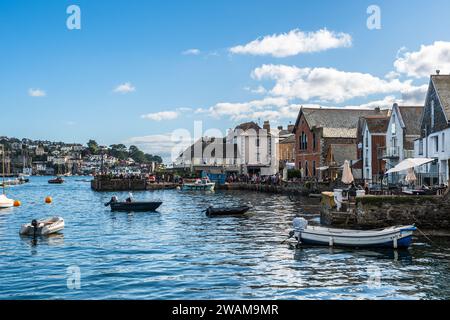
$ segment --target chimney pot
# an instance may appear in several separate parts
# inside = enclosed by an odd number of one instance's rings
[[[440,70],[436,70],[436,74],[439,75],[440,74]]]

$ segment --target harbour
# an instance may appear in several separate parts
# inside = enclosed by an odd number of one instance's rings
[[[280,299],[449,299],[450,295],[447,279],[450,275],[450,268],[447,262],[450,257],[449,240],[445,237],[432,237],[433,243],[417,235],[409,250],[335,248],[308,246],[297,248],[289,243],[283,243],[292,227],[292,221],[299,211],[312,224],[320,224],[320,199],[244,191],[218,190],[211,192],[194,192],[178,190],[134,191],[133,195],[138,200],[164,202],[156,213],[132,213],[112,212],[103,205],[115,194],[123,200],[129,192],[94,192],[89,183],[70,176],[63,185],[49,185],[46,177],[30,177],[30,183],[9,188],[8,196],[22,201],[21,207],[0,210],[0,237],[2,244],[0,266],[0,299]],[[34,239],[18,236],[21,224],[35,219],[63,215],[66,226],[61,234]],[[248,205],[253,208],[242,217],[207,217],[203,211],[212,204],[225,206]],[[76,266],[81,272],[80,289],[70,290],[67,285],[68,268]],[[52,196],[52,204],[44,204],[45,196]],[[374,275],[381,278],[381,282],[370,282]]]

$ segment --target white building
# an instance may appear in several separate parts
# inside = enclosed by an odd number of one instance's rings
[[[389,121],[386,138],[386,148],[382,152],[382,157],[386,162],[386,170],[391,169],[404,160],[410,158],[414,158],[414,141],[420,138],[420,133],[421,119],[423,110],[423,106],[399,106],[398,104],[394,104]],[[406,174],[401,174],[395,173],[389,175],[388,180],[389,183],[397,183],[404,179]]]
[[[422,183],[430,185],[439,184],[448,184],[449,180],[450,164],[450,75],[440,75],[438,71],[437,74],[431,76],[428,92],[426,97],[425,104],[421,119],[421,137],[415,141],[414,151],[416,157],[431,158],[436,159],[433,163],[422,167],[420,171],[420,178]]]

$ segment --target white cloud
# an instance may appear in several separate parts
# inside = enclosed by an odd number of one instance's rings
[[[418,78],[428,77],[432,74],[434,74],[436,70],[441,70],[442,73],[450,73],[450,42],[438,41],[431,45],[422,45],[419,51],[413,52],[407,52],[403,49],[399,54],[397,60],[393,63],[397,72],[408,75],[408,76]]]
[[[46,92],[45,91],[40,89],[36,89],[30,88],[28,91],[29,96],[34,97],[44,97],[46,96]]]
[[[259,80],[275,80],[275,85],[270,92],[272,95],[279,96],[291,99],[296,98],[306,101],[313,99],[317,99],[323,102],[328,102],[341,103],[354,98],[365,97],[375,94],[382,94],[398,92],[404,92],[413,89],[412,81],[408,80],[403,82],[397,79],[385,80],[366,73],[340,71],[332,68],[299,68],[295,66],[277,65],[264,65],[252,71],[252,78]]]
[[[189,49],[182,52],[183,55],[198,55],[202,52],[198,49],[192,48],[194,49]]]
[[[126,83],[121,84],[117,86],[114,90],[114,92],[124,94],[130,93],[136,91],[136,89],[130,82],[126,82]]]
[[[315,32],[303,32],[297,28],[287,33],[268,35],[253,41],[247,44],[237,46],[230,48],[230,52],[236,54],[265,55],[269,55],[280,58],[297,55],[303,53],[309,53],[318,52],[341,47],[350,47],[352,44],[352,38],[349,34],[343,33],[339,33],[325,29],[322,29]]]
[[[196,113],[208,113],[211,117],[219,118],[224,116],[229,117],[234,120],[240,119],[244,114],[248,114],[256,111],[257,110],[261,111],[266,108],[279,107],[284,106],[288,104],[288,100],[284,98],[280,97],[267,97],[261,100],[255,100],[247,102],[241,103],[233,103],[227,102],[219,103],[207,109],[197,109]]]
[[[141,116],[141,118],[146,119],[157,121],[168,120],[172,120],[176,119],[179,115],[179,113],[175,111],[161,111],[163,112],[152,113],[146,114]]]

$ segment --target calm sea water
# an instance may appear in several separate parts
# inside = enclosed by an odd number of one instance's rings
[[[304,208],[309,220],[318,221],[318,200],[292,199],[277,195],[236,192],[190,193],[175,190],[150,192],[134,192],[135,199],[160,200],[164,202],[157,213],[112,213],[103,204],[114,194],[92,192],[89,183],[78,177],[68,178],[64,185],[49,185],[45,177],[33,177],[30,184],[9,188],[8,193],[10,198],[22,200],[22,207],[0,211],[0,299],[450,299],[450,242],[436,239],[433,245],[419,238],[409,251],[374,251],[346,250],[312,247],[295,249],[287,243],[281,244],[291,227],[291,221],[300,208]],[[18,233],[20,225],[34,219],[61,215],[65,219],[66,227],[61,235],[39,239],[36,244],[29,238],[21,238]],[[254,208],[246,217],[209,218],[201,211],[210,205],[251,204]],[[68,289],[68,267],[80,268],[80,289]],[[49,194],[55,201],[50,205],[44,204],[44,199]],[[123,200],[128,193],[115,193]]]

